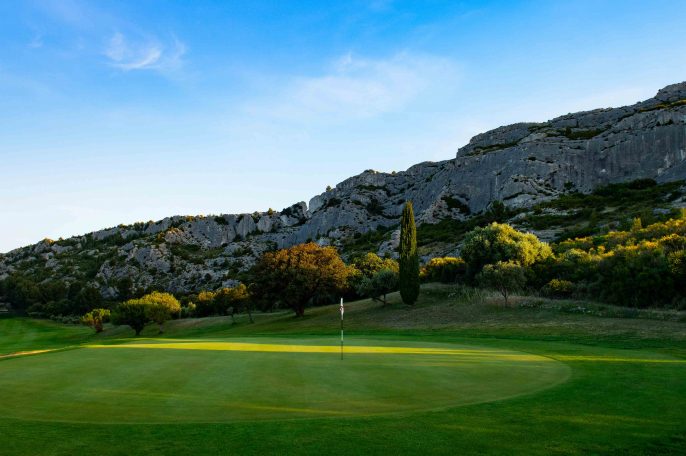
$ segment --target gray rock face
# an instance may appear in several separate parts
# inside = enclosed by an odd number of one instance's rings
[[[245,213],[240,219],[236,227],[236,234],[242,238],[248,237],[247,236],[257,230],[257,226],[254,221],[251,215]]]
[[[308,236],[325,235],[329,230],[346,226],[356,231],[365,231],[379,225],[388,226],[396,224],[403,201],[412,199],[417,217],[421,222],[433,223],[447,217],[459,218],[485,210],[495,199],[513,207],[526,207],[557,196],[569,189],[587,192],[600,185],[643,178],[651,178],[661,181],[686,179],[686,82],[669,86],[659,91],[655,98],[628,107],[595,110],[562,116],[545,123],[521,123],[502,127],[477,135],[465,146],[459,149],[455,159],[436,163],[420,163],[401,173],[389,174],[366,171],[339,184],[333,190],[314,197],[310,209],[313,218],[304,230]],[[373,214],[364,208],[372,194],[382,206]]]
[[[512,207],[526,207],[557,196],[572,189],[587,192],[600,185],[643,178],[665,181],[686,179],[686,82],[665,87],[655,97],[628,107],[595,110],[565,115],[543,123],[520,123],[502,127],[477,135],[449,161],[420,163],[403,172],[385,173],[369,170],[345,180],[332,189],[312,198],[309,207],[302,201],[278,212],[202,217],[173,216],[159,221],[116,227],[58,242],[47,240],[0,255],[0,279],[15,271],[20,265],[38,261],[55,278],[67,281],[87,280],[99,287],[105,297],[116,298],[118,281],[129,277],[137,287],[164,289],[175,292],[190,292],[235,283],[235,274],[247,270],[266,249],[285,247],[311,240],[323,245],[338,245],[350,236],[383,227],[397,226],[404,201],[412,200],[418,223],[435,223],[446,218],[463,219],[484,210],[497,199]],[[95,259],[102,262],[96,276],[86,278],[76,265],[81,261],[90,265]],[[393,255],[398,239],[397,229],[388,241],[382,244],[380,252]]]

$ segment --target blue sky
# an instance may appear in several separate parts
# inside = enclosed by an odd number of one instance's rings
[[[476,133],[515,121],[541,121],[567,112],[628,104],[647,98],[667,84],[686,80],[686,1],[390,1],[148,1],[0,1],[0,252],[49,238],[65,237],[111,226],[179,214],[239,213],[281,208],[314,195],[348,177],[369,168],[385,171],[403,170],[419,161],[448,159]]]

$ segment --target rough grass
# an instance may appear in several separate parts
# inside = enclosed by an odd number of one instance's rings
[[[512,307],[505,307],[496,296],[447,286],[425,285],[417,307],[405,307],[394,296],[388,308],[365,300],[346,306],[346,325],[353,340],[365,338],[377,345],[455,344],[482,347],[493,351],[512,350],[550,358],[570,368],[570,378],[557,386],[513,398],[468,405],[447,404],[444,409],[375,416],[354,416],[238,421],[218,423],[106,424],[47,422],[30,419],[4,418],[0,420],[1,454],[241,454],[541,454],[683,454],[686,433],[686,323],[642,318],[614,318],[585,313],[568,313],[560,309],[558,301],[540,300],[544,304],[531,306],[532,297],[517,297]],[[71,376],[75,395],[81,381],[134,389],[137,382],[151,382],[164,391],[180,391],[191,386],[179,381],[178,371],[191,370],[200,377],[215,369],[223,374],[209,377],[220,388],[227,384],[249,385],[251,381],[260,382],[267,395],[283,395],[283,403],[313,400],[304,386],[314,379],[325,387],[366,391],[354,378],[342,377],[334,370],[313,377],[313,366],[295,361],[287,371],[276,354],[270,369],[231,370],[232,361],[221,356],[235,352],[189,351],[175,362],[166,363],[158,350],[123,349],[99,350],[81,349],[0,361],[0,377],[22,363],[44,371],[44,377],[33,376],[28,366],[24,374],[27,384],[55,382],[55,398],[62,380]],[[153,342],[214,341],[245,336],[256,343],[277,339],[300,344],[337,344],[338,315],[336,306],[308,310],[306,318],[296,319],[287,312],[255,315],[257,323],[251,326],[241,319],[233,326],[229,318],[170,321],[163,340]],[[29,320],[0,320],[0,351],[69,345],[76,343],[115,344],[146,341],[133,338],[128,330],[109,328],[99,336],[90,335],[85,328],[61,326]],[[406,390],[422,379],[380,367],[376,374],[384,386],[378,393]],[[205,388],[206,400],[216,411],[217,389]],[[164,400],[146,404],[154,413],[164,417]],[[88,363],[76,363],[80,351],[99,354]],[[27,403],[13,408],[23,415],[39,412]],[[451,372],[446,385],[458,384],[461,375]],[[121,398],[115,394],[105,407],[114,407]],[[136,360],[148,361],[150,371],[141,368]],[[13,328],[13,341],[6,335],[8,326]],[[145,331],[148,336],[157,336],[152,326]],[[66,364],[48,365],[51,358]],[[433,370],[428,367],[423,374],[430,378]],[[4,388],[7,398],[15,391]]]

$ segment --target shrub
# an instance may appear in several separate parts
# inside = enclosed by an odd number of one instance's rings
[[[109,309],[96,308],[87,313],[83,316],[81,320],[82,324],[92,327],[97,333],[103,332],[103,324],[109,321],[111,315]]]
[[[196,314],[196,305],[192,302],[188,302],[186,305],[181,307],[181,311],[179,317],[182,318],[190,318],[195,316]]]
[[[216,306],[215,297],[215,293],[211,291],[201,291],[198,295],[195,303],[196,307],[195,309],[197,317],[204,317],[214,315],[218,315],[222,314],[221,309]]]
[[[560,279],[552,279],[541,290],[544,295],[552,297],[569,297],[573,294],[574,290],[574,285],[571,281]]]
[[[466,263],[462,258],[450,257],[439,257],[437,258],[433,258],[424,266],[420,270],[420,278],[422,281],[431,282],[454,283],[463,278],[466,272]]]

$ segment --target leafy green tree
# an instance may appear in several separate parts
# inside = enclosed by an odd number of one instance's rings
[[[359,295],[369,297],[375,301],[382,302],[385,307],[387,303],[386,295],[391,292],[396,291],[398,286],[398,272],[390,269],[383,269],[378,271],[371,277],[364,277],[358,285],[356,290]]]
[[[233,321],[234,319],[234,315],[243,311],[247,312],[250,322],[253,323],[253,319],[250,304],[250,297],[247,286],[241,283],[234,287],[220,289],[215,294],[214,299],[217,308],[222,308],[224,313],[231,315]]]
[[[19,273],[11,273],[6,279],[1,282],[2,286],[1,289],[4,299],[11,304],[14,309],[20,311],[24,311],[40,300],[40,290],[36,283],[32,280]]]
[[[364,279],[370,279],[378,272],[385,269],[398,272],[399,268],[398,262],[391,258],[382,258],[374,253],[370,252],[365,255],[354,258],[350,266],[350,273],[348,277],[349,284],[349,288],[357,293],[361,284]]]
[[[477,228],[466,235],[462,250],[462,257],[467,264],[467,275],[471,278],[475,277],[485,265],[501,262],[514,261],[523,266],[530,266],[536,262],[541,261],[551,256],[552,252],[547,243],[543,243],[533,234],[520,232],[508,225],[494,222],[486,227]]]
[[[272,252],[266,252],[251,270],[252,283],[249,291],[263,304],[263,308],[272,308],[279,303],[291,308],[297,316],[304,316],[305,306],[311,301],[344,292],[347,284],[349,269],[342,261],[336,249],[332,247],[322,247],[314,243],[307,243]]]
[[[84,315],[81,320],[84,325],[92,327],[98,334],[104,330],[103,324],[109,321],[111,314],[109,309],[97,308],[89,312]]]
[[[156,292],[152,292],[140,298],[140,299],[144,304],[147,318],[159,325],[159,332],[162,333],[164,322],[170,319],[174,316],[178,316],[181,311],[181,306],[178,300],[170,293]]]
[[[399,268],[398,262],[391,258],[382,258],[372,252],[366,253],[366,255],[356,258],[352,261],[352,265],[365,277],[372,277],[374,274],[383,269],[387,269],[398,272]]]
[[[508,305],[508,299],[510,294],[515,291],[522,289],[526,283],[525,269],[519,264],[513,261],[506,262],[498,262],[494,264],[488,264],[484,266],[478,277],[479,282],[484,286],[488,288],[492,288],[498,290],[503,296],[505,301],[505,305]]]
[[[664,254],[664,250],[655,243],[647,242],[633,246],[621,246],[614,249],[611,254],[603,256],[599,264],[598,275],[595,283],[599,298],[608,302],[619,305],[637,307],[647,307],[651,305],[662,303],[668,303],[675,297],[674,264],[670,265],[669,257]]]
[[[138,336],[149,320],[146,311],[146,303],[139,299],[132,299],[119,304],[112,315],[112,323],[119,325],[129,325],[135,332],[136,336]]]
[[[400,258],[399,263],[399,284],[400,292],[403,302],[410,305],[414,304],[417,300],[420,291],[419,268],[419,261],[417,251],[416,229],[412,201],[407,201],[403,210],[401,220],[401,227],[399,249]]]

